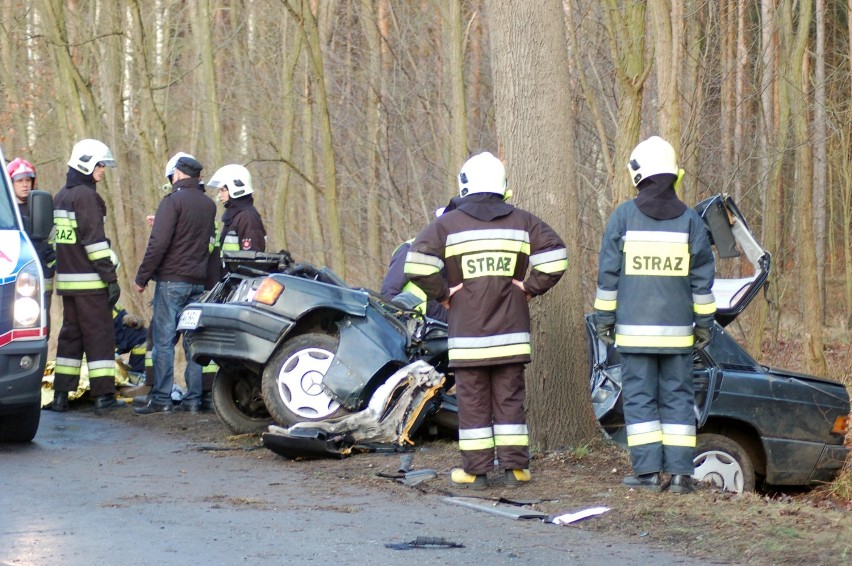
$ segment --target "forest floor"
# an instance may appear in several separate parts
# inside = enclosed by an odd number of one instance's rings
[[[596,506],[609,507],[609,512],[566,527],[635,541],[717,563],[748,564],[852,564],[852,457],[836,482],[810,489],[764,490],[737,496],[704,485],[692,495],[659,494],[629,490],[620,484],[622,478],[631,473],[628,454],[603,438],[585,446],[563,451],[532,453],[532,483],[512,491],[497,484],[482,492],[454,492],[448,481],[450,469],[461,464],[455,441],[444,439],[418,441],[413,448],[412,470],[435,470],[437,477],[410,488],[426,493],[471,495],[497,501],[501,498],[530,502],[530,508],[552,516]],[[234,435],[213,415],[168,415],[139,418],[128,409],[109,417],[160,430],[194,444],[211,443],[247,459],[284,459],[263,447],[259,435]],[[391,481],[376,474],[396,472],[400,466],[399,454],[362,453],[343,459],[324,459],[289,462],[311,476],[377,490],[385,489]],[[847,370],[852,362],[852,344],[832,344],[826,347],[831,376],[852,388],[852,378]],[[771,345],[780,367],[800,368],[801,343],[785,342]],[[852,446],[852,434],[848,435],[847,443]]]

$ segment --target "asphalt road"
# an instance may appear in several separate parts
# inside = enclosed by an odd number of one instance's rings
[[[342,480],[296,472],[277,459],[222,456],[139,425],[100,419],[89,413],[56,414],[45,410],[39,432],[33,444],[0,446],[0,565],[86,564],[158,565],[267,564],[545,564],[697,564],[696,560],[657,551],[639,543],[612,540],[576,529],[532,520],[515,520],[446,503],[440,495],[424,495],[411,488],[365,489],[349,486]],[[409,542],[420,536],[441,537],[465,547],[393,550],[384,545]]]

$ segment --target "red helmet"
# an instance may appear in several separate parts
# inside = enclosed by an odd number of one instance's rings
[[[35,179],[36,176],[34,167],[29,162],[22,158],[18,157],[7,165],[7,171],[10,177],[13,181],[23,178],[30,178]]]

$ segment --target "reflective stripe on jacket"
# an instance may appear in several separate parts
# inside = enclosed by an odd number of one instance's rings
[[[525,363],[530,361],[530,319],[527,296],[513,281],[523,282],[527,293],[531,296],[541,295],[557,283],[567,267],[567,252],[561,239],[545,222],[528,212],[505,204],[497,195],[492,201],[483,196],[472,195],[464,198],[457,209],[447,212],[434,220],[416,237],[406,258],[405,273],[429,298],[441,301],[446,299],[450,288],[463,283],[463,287],[452,296],[449,314],[449,358],[451,367],[472,367],[511,363]],[[466,210],[467,202],[478,207],[476,211],[471,207]],[[446,279],[440,273],[445,269]]]
[[[667,220],[657,220],[643,214],[632,200],[619,206],[609,220],[602,241],[599,259],[598,287],[594,306],[599,320],[615,323],[615,342],[623,352],[646,353],[685,353],[694,346],[693,324],[706,327],[711,326],[716,308],[711,289],[715,271],[714,258],[704,222],[694,210],[688,209],[680,216]]]
[[[116,281],[115,266],[110,258],[110,246],[105,234],[104,225],[106,214],[106,207],[103,200],[93,187],[86,185],[64,186],[54,198],[54,213],[56,260],[55,287],[59,295],[82,294],[106,294],[107,283]]]

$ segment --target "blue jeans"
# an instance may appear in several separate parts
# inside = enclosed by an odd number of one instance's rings
[[[178,318],[181,311],[185,306],[197,300],[203,292],[203,285],[180,282],[158,281],[155,288],[152,325],[153,343],[152,355],[154,370],[154,384],[151,394],[151,402],[158,404],[172,404],[171,396],[174,380],[174,360]],[[187,389],[183,402],[199,404],[202,388],[202,366],[191,360],[184,340],[187,362],[185,374]]]

